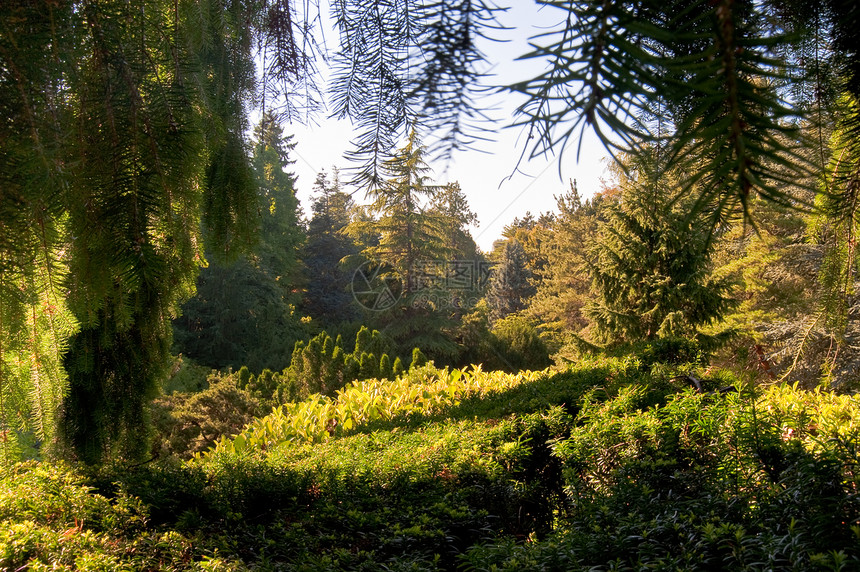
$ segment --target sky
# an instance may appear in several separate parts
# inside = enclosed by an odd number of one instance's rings
[[[489,252],[505,226],[528,211],[535,215],[556,209],[554,196],[568,191],[571,180],[575,180],[581,197],[588,198],[601,188],[601,179],[606,177],[607,152],[593,134],[588,133],[582,143],[578,161],[576,148],[567,149],[562,156],[547,156],[521,162],[518,174],[513,171],[522,153],[525,136],[521,127],[509,127],[519,100],[498,94],[488,100],[489,115],[499,121],[492,126],[492,141],[478,143],[476,149],[459,151],[448,164],[429,163],[432,169],[431,179],[440,184],[458,181],[479,221],[478,226],[469,230],[483,252]],[[528,40],[560,21],[563,11],[546,8],[539,10],[531,2],[517,0],[509,11],[499,16],[499,22],[512,29],[498,34],[508,42],[486,42],[484,51],[490,61],[491,83],[505,85],[537,75],[543,71],[537,61],[515,61],[517,57],[529,51]],[[295,124],[285,126],[285,134],[294,134],[297,145],[293,153],[296,162],[291,169],[297,176],[297,195],[307,214],[311,201],[311,188],[317,174],[324,169],[329,173],[334,165],[344,171],[351,165],[343,158],[353,134],[350,122],[327,119],[322,115],[313,126]],[[336,40],[336,32],[326,30],[326,39]],[[354,196],[357,202],[364,202],[363,191]]]

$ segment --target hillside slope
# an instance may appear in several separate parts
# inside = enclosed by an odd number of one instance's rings
[[[561,372],[532,372],[514,376],[476,371],[456,372],[426,368],[390,386],[376,385],[375,401],[349,398],[347,391],[328,403],[318,399],[254,422],[242,437],[192,461],[90,469],[32,462],[13,466],[0,480],[0,568],[12,570],[382,570],[797,569],[848,570],[860,565],[860,501],[857,496],[860,409],[856,398],[783,386],[750,389],[720,373],[705,380],[705,393],[695,393],[674,377],[679,368],[627,358],[586,361]],[[294,412],[300,411],[325,432],[283,433],[283,427],[299,427]],[[714,391],[732,381],[739,390]]]

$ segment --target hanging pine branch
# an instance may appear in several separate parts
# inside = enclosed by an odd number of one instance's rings
[[[647,143],[667,144],[679,161],[693,159],[701,166],[687,182],[686,192],[695,189],[701,195],[700,207],[717,201],[724,210],[739,209],[747,214],[750,194],[754,192],[779,203],[792,203],[794,199],[781,191],[784,184],[806,176],[814,166],[799,150],[803,136],[798,128],[799,110],[779,89],[790,79],[790,63],[779,57],[779,49],[790,41],[785,29],[771,28],[767,7],[749,1],[731,0],[661,1],[651,0],[644,2],[540,2],[564,11],[558,29],[535,38],[535,50],[526,57],[549,60],[549,70],[511,88],[529,98],[520,109],[521,123],[530,127],[535,138],[532,156],[572,145],[586,127],[593,128],[605,146],[616,156],[641,153]]]
[[[442,156],[450,156],[453,150],[469,144],[481,131],[478,125],[483,117],[475,100],[479,81],[483,76],[480,65],[486,60],[476,44],[496,27],[495,15],[500,9],[485,0],[434,1],[406,0],[339,0],[334,3],[336,24],[340,34],[340,46],[333,59],[334,73],[330,89],[334,114],[338,117],[351,119],[360,131],[348,156],[359,165],[355,180],[365,187],[379,186],[384,178],[382,163],[392,158],[396,145],[413,128],[436,133],[442,142],[438,149]]]

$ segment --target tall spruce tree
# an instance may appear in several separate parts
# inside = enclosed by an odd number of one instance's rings
[[[439,217],[443,228],[445,247],[456,257],[464,259],[474,259],[477,252],[477,247],[467,227],[478,224],[478,217],[471,209],[467,199],[458,182],[453,182],[441,187],[430,200],[430,210]]]
[[[256,249],[261,265],[282,288],[287,303],[293,305],[298,303],[304,280],[302,268],[298,257],[305,240],[305,232],[301,222],[301,209],[295,190],[296,176],[286,170],[295,162],[290,156],[296,145],[292,135],[284,136],[282,127],[273,112],[265,112],[255,129],[252,160],[259,189],[259,205],[261,220],[260,246]]]
[[[294,191],[294,177],[285,170],[292,163],[289,154],[295,145],[283,132],[275,117],[267,112],[256,127],[252,161],[258,187],[257,210],[261,228],[259,241],[252,251],[231,261],[223,261],[216,257],[202,270],[198,279],[196,295],[183,305],[181,317],[174,321],[175,349],[203,365],[218,369],[230,366],[236,369],[245,366],[258,373],[264,369],[280,370],[288,365],[294,342],[306,335],[295,310],[304,281],[297,255],[305,234],[299,222],[299,204]]]
[[[702,327],[720,319],[733,302],[728,297],[731,283],[711,276],[710,256],[714,239],[709,213],[690,214],[689,201],[677,196],[684,183],[676,173],[668,170],[656,149],[651,155],[632,157],[625,170],[616,170],[621,192],[620,201],[608,210],[608,220],[600,226],[600,239],[591,252],[587,263],[596,299],[585,308],[585,314],[592,322],[592,335],[599,343],[632,342],[662,337],[696,336]]]
[[[444,290],[445,272],[454,252],[446,246],[446,216],[428,207],[440,192],[440,187],[430,182],[425,149],[418,141],[414,130],[404,146],[385,166],[387,177],[378,188],[373,189],[368,193],[373,200],[371,208],[374,218],[354,220],[348,228],[349,234],[354,237],[369,236],[374,242],[364,245],[362,252],[364,258],[375,263],[389,265],[402,281],[404,294],[393,309],[373,313],[368,317],[382,330],[400,344],[400,349],[406,351],[416,346],[420,347],[434,358],[443,360],[450,359],[456,352],[456,346],[444,332],[451,327]]]
[[[304,311],[330,329],[341,322],[355,320],[359,315],[358,308],[349,290],[354,269],[343,265],[342,260],[358,255],[359,248],[345,232],[354,214],[355,206],[351,196],[344,192],[338,170],[334,169],[330,179],[324,171],[319,173],[313,187],[315,194],[311,204],[312,216],[308,224],[307,239],[302,252],[302,258],[307,269],[308,281],[302,304]]]

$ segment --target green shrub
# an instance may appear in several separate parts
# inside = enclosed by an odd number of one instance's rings
[[[205,390],[208,386],[208,378],[212,371],[211,368],[198,365],[192,360],[180,354],[174,359],[174,363],[171,370],[172,373],[168,376],[163,385],[162,391],[168,395],[175,392],[196,392]]]
[[[377,378],[389,378],[394,375],[389,354],[390,347],[379,332],[362,326],[357,333],[353,352],[347,354],[341,334],[334,339],[324,331],[307,342],[296,342],[290,367],[280,375],[275,392],[280,403],[297,402],[315,393],[332,396],[352,381]]]
[[[528,320],[520,316],[512,315],[495,322],[491,331],[495,339],[493,346],[497,351],[503,370],[514,372],[528,369],[539,370],[551,365],[549,352],[538,331]]]
[[[410,370],[420,368],[427,364],[427,359],[419,347],[413,348],[412,359],[410,366]]]
[[[658,338],[649,342],[635,346],[632,353],[639,356],[643,366],[649,368],[655,363],[678,364],[692,364],[700,366],[707,365],[709,357],[697,341],[687,338]]]
[[[209,377],[207,389],[198,393],[177,393],[157,398],[151,407],[155,430],[155,438],[153,442],[153,451],[156,457],[176,456],[186,459],[213,446],[218,439],[238,433],[257,416],[265,414],[272,407],[254,390],[266,382],[267,376],[261,375],[262,381],[259,386],[254,376],[248,377],[247,388],[243,390],[237,386],[241,379],[241,374],[213,374]]]
[[[379,374],[380,378],[389,380],[393,379],[392,372],[392,367],[390,359],[387,354],[383,354],[380,359],[379,368]]]

